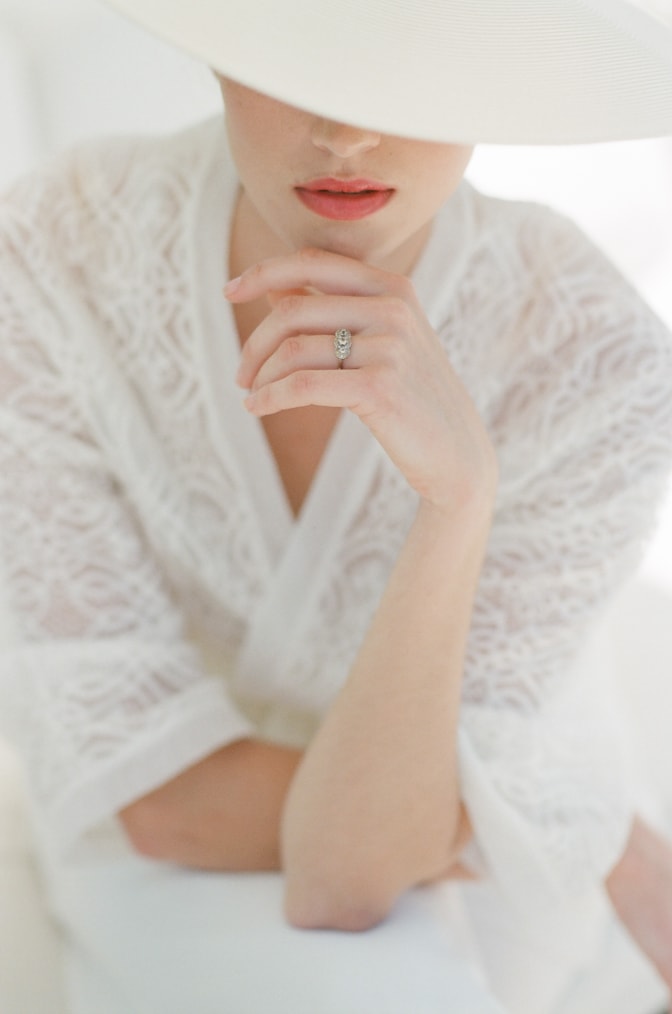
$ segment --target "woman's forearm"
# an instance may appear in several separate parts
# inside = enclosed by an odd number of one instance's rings
[[[289,785],[301,757],[299,750],[245,738],[221,748],[123,810],[119,817],[135,849],[145,856],[194,868],[223,871],[276,870],[280,868],[279,833],[281,815]]]
[[[303,758],[292,783],[283,816],[282,849],[287,881],[286,907],[289,920],[298,925],[360,929],[381,920],[404,889],[437,876],[454,862],[464,843],[468,825],[459,799],[456,736],[464,653],[476,587],[490,525],[490,499],[474,497],[450,514],[422,504],[348,679]]]
[[[237,382],[249,391],[244,404],[258,418],[307,407],[348,409],[358,416],[420,499],[420,508],[352,670],[300,764],[290,790],[283,817],[282,852],[287,879],[286,908],[291,922],[357,929],[381,919],[404,889],[438,875],[456,854],[463,824],[458,788],[456,734],[464,652],[476,585],[490,526],[498,470],[495,450],[477,407],[453,368],[409,278],[326,249],[298,250],[253,264],[225,289],[234,304],[248,304],[281,292],[292,295],[278,300],[244,344]],[[346,369],[337,369],[323,337],[343,327],[344,314],[358,333]]]
[[[249,738],[225,746],[124,809],[119,816],[135,850],[149,857],[194,868],[225,871],[277,870],[286,865],[288,880],[288,914],[295,923],[352,921],[352,914],[338,910],[351,891],[366,918],[373,922],[406,886],[446,875],[470,832],[458,804],[455,739],[463,653],[475,585],[487,532],[487,514],[454,520],[426,507],[417,517],[348,680],[307,752],[288,802],[288,794],[304,754],[297,750]],[[280,838],[284,818],[284,856],[281,863]],[[324,892],[325,879],[335,893]]]

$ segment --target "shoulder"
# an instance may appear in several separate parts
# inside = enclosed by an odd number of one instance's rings
[[[198,185],[200,175],[211,161],[219,133],[219,120],[210,120],[175,134],[162,136],[117,136],[86,141],[55,157],[15,184],[0,197],[0,258],[12,260],[54,256],[62,265],[86,263],[93,244],[132,225],[149,229],[170,211],[174,212],[187,202]]]
[[[69,355],[76,358],[81,347],[92,353],[95,345],[105,343],[118,350],[121,341],[161,324],[148,318],[156,303],[157,281],[167,291],[182,289],[189,263],[187,236],[202,182],[213,161],[221,134],[221,122],[212,120],[174,135],[159,137],[115,137],[85,142],[58,156],[13,186],[0,200],[0,360],[12,363],[12,372],[34,377],[39,372],[65,374]],[[85,343],[74,339],[79,333]]]
[[[501,265],[506,264],[511,278],[516,280],[525,304],[532,297],[541,308],[552,309],[556,314],[564,310],[573,318],[578,313],[581,322],[585,313],[602,312],[608,305],[614,308],[614,320],[626,310],[653,321],[654,315],[633,285],[608,255],[569,217],[548,206],[536,202],[507,200],[490,196],[470,188],[472,214],[476,223],[477,247],[487,252]]]
[[[580,453],[593,464],[583,472],[601,474],[607,463],[627,463],[627,473],[649,468],[659,477],[670,469],[672,440],[672,334],[618,268],[573,221],[549,208],[532,203],[499,200],[472,190],[468,196],[473,224],[470,255],[446,325],[447,346],[460,350],[462,374],[487,424],[500,458],[502,502],[515,501],[525,484],[558,469],[560,460],[577,470]]]
[[[102,324],[95,332],[106,341],[118,341],[110,322],[120,320],[119,334],[125,334],[131,321],[138,332],[149,327],[146,317],[156,302],[157,280],[166,290],[184,287],[189,267],[189,243],[199,198],[221,142],[221,118],[217,118],[172,135],[113,137],[84,142],[56,157],[19,182],[0,198],[0,331],[5,346],[26,344],[29,350],[39,345],[49,349],[77,346],[71,341],[73,328],[89,334],[92,319]]]
[[[538,298],[549,292],[568,303],[575,303],[579,288],[567,288],[568,281],[612,294],[616,292],[634,296],[634,291],[610,258],[572,219],[549,206],[535,202],[500,198],[483,193],[468,185],[465,196],[473,223],[474,250],[495,258],[503,270],[507,264],[511,278],[515,278],[522,289],[533,290]]]
[[[485,195],[470,187],[467,198],[474,224],[472,256],[466,277],[480,292],[481,300],[495,329],[504,373],[514,377],[531,369],[541,379],[545,373],[559,385],[563,375],[574,375],[579,371],[594,383],[610,378],[631,382],[635,375],[658,374],[662,382],[672,382],[672,335],[620,269],[574,221],[549,207],[531,202],[505,200]]]

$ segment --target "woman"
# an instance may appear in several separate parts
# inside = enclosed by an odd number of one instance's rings
[[[173,137],[89,144],[14,190],[3,213],[3,558],[10,640],[1,675],[9,725],[31,768],[33,813],[52,906],[65,931],[73,1014],[242,1011],[559,1011],[581,973],[595,961],[604,920],[599,887],[604,878],[640,937],[652,930],[626,875],[646,844],[666,861],[667,850],[633,814],[602,685],[573,675],[572,660],[605,596],[632,570],[670,466],[672,356],[667,332],[574,226],[543,208],[486,199],[461,182],[475,141],[559,141],[647,135],[672,129],[672,73],[652,23],[623,7],[606,18],[601,5],[539,3],[528,10],[481,4],[476,15],[457,4],[262,4],[115,3],[210,63],[218,73],[226,107],[226,139],[218,122]]]

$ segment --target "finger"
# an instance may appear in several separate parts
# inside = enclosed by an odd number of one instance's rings
[[[354,334],[360,334],[371,329],[372,322],[385,320],[386,310],[382,297],[374,297],[375,301],[354,296],[312,296],[290,295],[282,298],[271,313],[258,326],[243,347],[237,379],[240,386],[248,388],[252,386],[258,371],[266,360],[279,348],[284,341],[293,336],[316,334],[333,334],[338,329],[347,328]]]
[[[249,411],[257,416],[265,416],[289,409],[309,406],[338,407],[349,408],[359,414],[368,385],[365,370],[334,370],[307,370],[295,372],[274,382],[265,385],[249,395],[245,400],[245,404]]]
[[[224,290],[225,296],[233,302],[244,302],[258,298],[271,290],[289,290],[313,287],[323,293],[359,295],[377,295],[411,285],[406,278],[377,269],[359,261],[329,251],[307,248],[296,253],[259,262],[228,283]]]
[[[297,335],[285,339],[263,364],[257,373],[251,386],[251,390],[255,391],[268,384],[281,379],[292,373],[310,370],[328,370],[339,369],[339,361],[335,355],[333,335]],[[348,358],[342,361],[342,367],[348,369],[359,368],[368,362],[366,342],[360,335]]]
[[[283,290],[269,290],[266,294],[267,301],[273,308],[282,299],[287,296],[296,295],[298,296],[311,294],[311,288],[304,287],[303,288],[299,288]],[[317,294],[315,289],[312,294]]]

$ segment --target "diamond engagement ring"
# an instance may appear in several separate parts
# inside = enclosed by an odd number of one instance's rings
[[[335,355],[338,360],[338,367],[342,369],[344,360],[350,356],[352,348],[352,334],[347,328],[343,328],[336,331],[334,334],[333,346]]]

